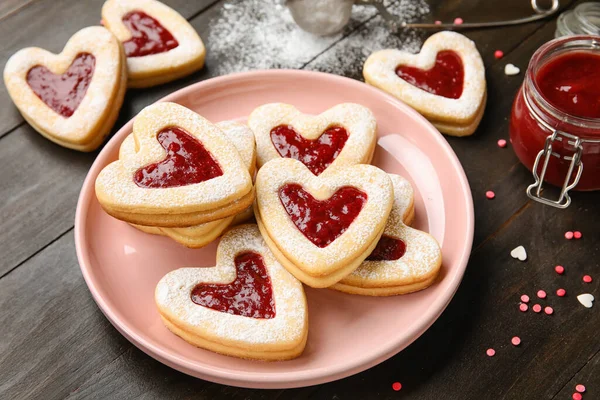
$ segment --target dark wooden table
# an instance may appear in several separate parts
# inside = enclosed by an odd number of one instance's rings
[[[587,310],[577,302],[575,295],[589,291],[600,301],[600,208],[600,193],[575,193],[570,209],[561,211],[528,200],[523,189],[533,180],[510,149],[498,149],[496,140],[508,137],[508,120],[511,104],[532,53],[554,35],[555,19],[522,26],[467,32],[479,48],[487,68],[489,98],[485,116],[476,134],[468,138],[447,138],[460,159],[469,179],[475,202],[476,229],[471,259],[458,293],[438,321],[409,348],[375,368],[336,382],[302,389],[262,391],[227,387],[193,378],[166,367],[138,350],[116,331],[97,308],[83,280],[75,253],[73,234],[74,213],[81,184],[97,153],[85,154],[64,149],[44,139],[25,123],[10,101],[2,84],[0,89],[0,399],[46,398],[88,398],[111,399],[136,398],[265,399],[314,398],[318,399],[391,398],[446,399],[570,399],[576,383],[583,383],[589,388],[583,399],[600,399],[600,305]],[[58,53],[73,32],[99,22],[102,0],[1,0],[0,5],[0,59],[2,69],[9,56],[22,47],[36,45]],[[257,68],[242,57],[211,51],[210,24],[225,7],[226,1],[202,0],[171,0],[166,2],[186,16],[204,39],[208,50],[206,68],[188,78],[148,90],[129,90],[114,131],[144,107],[176,89],[218,74],[225,62],[232,69],[245,70]],[[284,66],[276,60],[266,60],[268,66],[321,70],[360,79],[364,49],[356,48],[356,35],[369,36],[375,29],[383,29],[380,18],[371,13],[362,13],[343,34],[318,54],[307,54],[307,62]],[[467,20],[513,17],[530,13],[528,0],[429,1],[432,13],[424,18],[451,21],[458,15]],[[539,288],[546,289],[555,312],[552,316],[518,312],[519,296],[526,292],[533,298]],[[524,264],[512,259],[508,252],[518,245],[526,246],[530,259]],[[515,77],[504,76],[504,65],[509,62],[521,67],[522,73]],[[570,229],[583,232],[582,240],[566,241],[562,234]],[[552,271],[555,264],[565,265],[567,273],[562,277]],[[553,293],[561,286],[567,290],[567,297],[559,299]],[[496,49],[504,50],[505,58],[496,61],[493,54]],[[509,343],[515,334],[523,340],[518,348]],[[596,279],[590,284],[581,283],[586,272]],[[495,190],[496,200],[486,200],[485,191]],[[349,52],[355,52],[357,62],[345,63]],[[493,359],[484,354],[488,347],[497,349]],[[392,382],[401,381],[402,391],[392,391]],[[578,2],[562,0],[564,9]]]

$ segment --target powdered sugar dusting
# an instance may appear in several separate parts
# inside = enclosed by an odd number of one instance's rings
[[[306,69],[339,74],[342,70],[346,76],[361,79],[362,65],[370,54],[381,49],[390,48],[398,49],[413,53],[418,53],[424,40],[425,32],[412,29],[402,29],[393,34],[382,18],[378,16],[369,21],[362,27],[335,45],[327,52],[319,56],[307,65]],[[429,11],[429,6],[425,0],[402,0],[392,4],[389,8],[390,11],[406,22],[420,21]]]
[[[340,282],[345,285],[364,287],[400,286],[428,280],[438,272],[441,261],[441,252],[439,246],[433,237],[424,232],[406,226],[403,221],[413,212],[413,189],[407,180],[398,175],[389,174],[394,190],[394,205],[385,229],[384,234],[404,241],[406,245],[406,252],[400,259],[392,261],[365,261],[351,274]]]
[[[365,80],[370,84],[387,92],[407,103],[429,119],[436,122],[443,122],[459,126],[470,124],[477,119],[480,107],[485,98],[486,86],[484,64],[474,42],[459,33],[448,31],[443,31],[430,36],[423,45],[418,55],[413,54],[395,48],[378,51],[369,56],[363,67]],[[398,65],[405,65],[423,69],[430,69],[434,64],[438,53],[445,50],[452,51],[460,57],[463,65],[464,77],[463,91],[458,99],[448,98],[428,92],[398,77],[395,71]]]
[[[182,329],[209,340],[240,347],[259,345],[262,350],[269,351],[269,346],[282,349],[295,347],[303,340],[307,326],[306,302],[301,282],[297,280],[278,263],[264,242],[256,225],[243,225],[228,232],[220,242],[217,252],[217,266],[208,268],[182,268],[171,272],[161,279],[155,291],[155,300],[162,315]],[[190,296],[192,290],[198,283],[221,283],[226,284],[234,280],[236,275],[234,261],[236,255],[247,250],[256,252],[262,256],[272,283],[276,314],[274,319],[264,319],[252,318],[220,312],[193,303]]]
[[[349,32],[376,15],[375,8],[368,6],[354,6],[351,18],[348,25],[343,32],[332,36],[320,37],[304,31],[294,22],[290,12],[281,0],[230,0],[222,6],[210,23],[207,44],[209,57],[220,61],[218,65],[210,65],[217,75],[256,69],[289,68],[301,68],[318,55],[343,38]],[[405,5],[393,9],[409,16],[414,14],[409,6],[410,2],[402,0]],[[422,0],[418,0],[419,4],[425,4]]]
[[[364,252],[380,233],[390,212],[393,200],[393,192],[390,180],[383,171],[373,166],[363,164],[329,169],[318,177],[314,175],[299,161],[285,158],[270,160],[259,170],[256,181],[257,194],[256,203],[260,218],[270,238],[287,259],[304,272],[314,276],[323,276],[346,266]],[[314,197],[319,200],[327,199],[341,187],[350,185],[368,194],[368,199],[362,210],[344,233],[326,247],[320,248],[304,236],[288,216],[279,198],[279,188],[288,183],[298,183]]]
[[[376,138],[376,120],[372,112],[367,108],[358,104],[350,103],[339,104],[327,110],[316,116],[304,114],[291,105],[280,103],[270,103],[256,108],[249,117],[248,124],[256,137],[257,155],[258,166],[260,167],[270,160],[282,157],[274,147],[271,137],[271,129],[281,125],[290,125],[306,139],[314,140],[320,137],[326,129],[332,126],[341,126],[347,130],[349,137],[342,150],[327,169],[342,166],[369,162],[374,151]]]

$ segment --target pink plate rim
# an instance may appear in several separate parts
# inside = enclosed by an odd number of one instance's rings
[[[84,226],[86,209],[94,190],[88,190],[94,186],[93,178],[102,167],[98,156],[91,167],[82,186],[76,210],[74,235],[77,255],[83,277],[95,301],[103,313],[118,331],[142,351],[161,362],[177,370],[196,377],[223,384],[253,388],[289,388],[307,386],[324,383],[339,379],[361,372],[386,360],[405,348],[427,330],[438,318],[450,302],[457,290],[464,274],[470,255],[474,230],[474,213],[472,196],[466,175],[455,153],[440,133],[419,113],[395,98],[358,80],[321,72],[283,69],[279,70],[261,70],[231,74],[201,81],[178,90],[157,101],[175,101],[180,96],[189,92],[198,92],[212,85],[235,85],[237,81],[248,79],[259,79],[271,76],[277,76],[292,79],[317,77],[334,81],[346,85],[355,86],[357,90],[374,91],[386,101],[392,103],[429,127],[428,134],[434,135],[436,142],[444,151],[448,155],[454,169],[458,174],[460,185],[459,189],[467,203],[467,243],[462,250],[459,260],[456,264],[458,273],[445,277],[452,280],[449,287],[453,289],[436,298],[434,302],[411,328],[378,352],[368,352],[361,358],[353,358],[342,368],[322,368],[272,374],[267,374],[249,371],[236,371],[193,363],[172,354],[146,338],[139,332],[131,328],[126,320],[120,318],[111,308],[107,299],[103,298],[89,272],[91,267],[88,250],[84,245],[87,241]],[[133,119],[125,124],[108,142],[122,141],[127,133],[131,132]]]

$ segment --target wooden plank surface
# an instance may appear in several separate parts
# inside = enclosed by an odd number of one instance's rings
[[[598,218],[599,193],[575,193],[573,206],[562,212],[529,202],[522,191],[532,178],[510,150],[495,147],[498,138],[507,138],[507,118],[514,95],[523,77],[505,77],[503,67],[509,61],[524,69],[533,51],[553,35],[554,21],[518,27],[468,32],[482,53],[487,69],[489,97],[487,111],[476,136],[449,140],[466,170],[474,195],[476,215],[476,244],[465,278],[455,298],[434,326],[405,351],[380,365],[356,376],[321,386],[289,390],[262,391],[228,387],[192,378],[158,363],[131,345],[110,325],[95,305],[80,274],[74,249],[72,229],[77,193],[95,154],[79,154],[49,143],[19,119],[0,88],[0,136],[0,165],[0,252],[4,255],[0,268],[0,398],[102,398],[289,399],[416,398],[505,399],[570,398],[575,382],[588,385],[588,400],[599,392],[600,315],[594,309],[584,309],[575,299],[582,290],[598,294],[599,278],[587,285],[580,282],[583,272],[600,278],[600,232],[592,221]],[[294,65],[278,65],[275,59],[266,64],[255,58],[225,57],[225,48],[209,41],[215,20],[224,16],[223,0],[203,11],[212,2],[169,2],[190,19],[208,46],[207,68],[189,78],[148,90],[129,91],[117,125],[122,125],[146,105],[187,84],[230,71],[268,66],[324,70],[359,79],[363,59],[377,46],[405,43],[421,33],[406,33],[375,43],[372,38],[381,39],[382,21],[372,13],[361,10],[343,35],[317,45]],[[53,10],[39,14],[49,0],[38,0],[3,18],[0,10],[0,32],[6,40],[0,43],[1,66],[15,49],[36,43],[57,52],[72,33],[99,16],[101,1],[55,1]],[[430,1],[433,18],[448,20],[461,15],[465,20],[520,15],[530,12],[527,2],[507,1],[511,6],[499,8],[492,1]],[[533,299],[539,287],[551,294],[542,304],[552,304],[556,313],[552,316],[518,312],[519,295],[526,292]],[[529,260],[524,264],[510,258],[509,251],[520,243],[529,250]],[[585,233],[581,241],[565,241],[561,233],[575,228]],[[15,28],[35,19],[37,28],[20,32]],[[565,276],[557,276],[551,268],[561,262],[567,269]],[[552,294],[558,286],[566,288],[568,296],[561,300]],[[519,335],[524,342],[518,349],[509,344],[512,335]],[[391,383],[399,380],[405,385],[400,394],[391,391]],[[495,49],[502,49],[507,56],[499,62],[492,57]],[[494,201],[485,200],[484,192],[490,189],[498,194]],[[62,12],[75,17],[56,26]],[[485,357],[487,347],[496,347],[496,357]],[[406,0],[393,2],[391,9],[402,9]],[[561,2],[566,7],[574,2]]]

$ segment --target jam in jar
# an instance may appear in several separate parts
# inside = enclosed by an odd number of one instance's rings
[[[515,153],[523,164],[533,172],[536,182],[528,188],[528,194],[536,200],[562,208],[569,205],[568,190],[600,190],[600,36],[571,36],[550,41],[537,50],[530,61],[524,81],[514,100],[510,124],[510,137]],[[558,202],[541,197],[542,181],[563,188]]]

